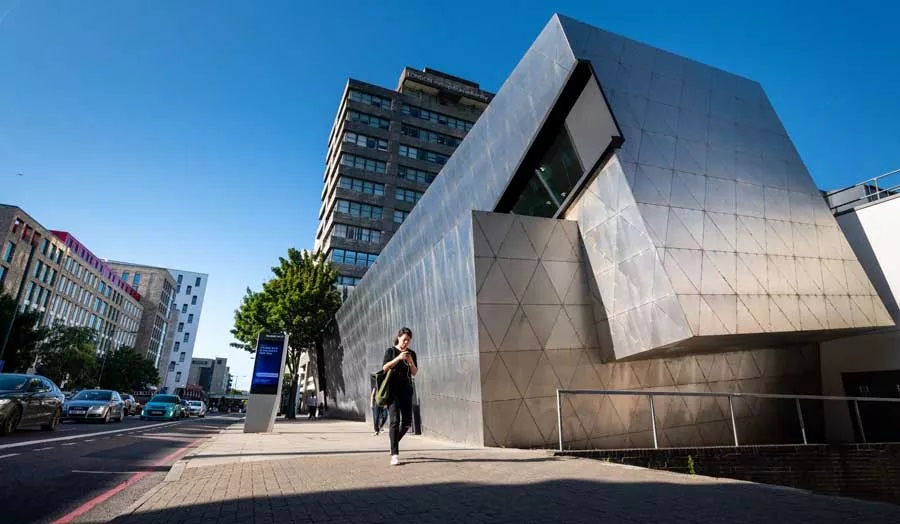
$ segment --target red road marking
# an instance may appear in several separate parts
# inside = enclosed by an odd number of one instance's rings
[[[126,489],[148,475],[151,471],[148,470],[135,473],[131,476],[123,483],[95,497],[59,519],[55,520],[52,524],[69,524],[76,518],[90,511],[97,506],[118,493]],[[177,456],[203,439],[199,438],[176,450],[155,463],[152,467],[157,467],[162,466]]]

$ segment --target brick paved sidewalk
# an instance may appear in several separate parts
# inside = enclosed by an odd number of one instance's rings
[[[119,524],[208,523],[416,522],[517,523],[521,522],[728,523],[784,522],[825,524],[851,522],[855,524],[900,522],[900,507],[845,498],[819,496],[800,491],[722,479],[676,474],[617,465],[586,459],[551,457],[548,452],[494,449],[469,449],[413,436],[401,446],[402,467],[388,467],[387,437],[372,437],[363,423],[323,421],[276,425],[276,435],[245,435],[234,430],[212,440],[174,468],[166,481],[145,496],[133,512],[116,520]]]

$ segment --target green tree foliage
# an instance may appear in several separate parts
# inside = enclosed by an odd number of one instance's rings
[[[335,286],[338,274],[333,265],[320,253],[313,255],[309,251],[290,248],[286,257],[280,257],[278,265],[272,268],[273,277],[264,283],[261,291],[255,292],[248,288],[240,306],[235,312],[235,323],[231,333],[237,341],[231,345],[254,353],[257,339],[260,334],[286,332],[289,336],[289,349],[287,357],[287,370],[290,377],[290,404],[286,414],[290,418],[297,416],[295,403],[299,362],[303,351],[312,351],[324,325],[331,318],[340,306],[340,295]]]
[[[47,337],[39,346],[37,370],[39,374],[46,376],[62,387],[72,389],[91,387],[95,386],[97,380],[96,333],[92,328],[84,326],[69,326],[58,324],[51,328]]]
[[[100,357],[101,372],[100,377],[100,387],[125,392],[144,389],[149,385],[157,384],[159,380],[158,371],[153,363],[130,347],[122,347],[116,350],[109,350],[105,356]]]
[[[37,355],[37,348],[46,335],[46,329],[40,327],[41,314],[35,309],[17,313],[6,348],[1,358],[5,361],[4,372],[25,372],[33,363]],[[0,345],[2,341],[16,308],[14,297],[6,293],[0,293]]]

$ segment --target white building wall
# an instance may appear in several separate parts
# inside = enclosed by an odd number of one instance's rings
[[[900,310],[897,305],[900,298],[900,242],[897,237],[900,224],[900,196],[875,202],[853,212],[840,215],[837,219],[846,237],[880,296],[895,323],[900,323]],[[824,395],[851,395],[857,392],[845,392],[841,373],[900,370],[900,328],[894,326],[873,333],[829,341],[821,344],[822,387]],[[826,409],[826,428],[830,441],[848,441],[854,439],[850,411],[846,404],[836,404],[838,409]]]
[[[167,392],[172,392],[188,383],[188,378],[198,332],[209,274],[172,269],[168,269],[176,281],[176,291],[174,301],[178,317],[172,329],[176,330],[175,337],[169,363],[164,381]],[[178,326],[183,324],[182,332],[178,332]],[[197,279],[201,282],[197,286]],[[189,339],[184,340],[187,334]]]

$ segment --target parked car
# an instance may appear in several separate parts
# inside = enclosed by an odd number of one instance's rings
[[[126,414],[125,404],[118,392],[110,390],[90,389],[81,391],[65,403],[64,416],[65,420],[94,420],[106,423],[111,421],[122,422]]]
[[[184,418],[189,418],[190,414],[190,406],[187,400],[182,399],[180,403],[181,412],[181,416]]]
[[[0,435],[6,435],[11,433],[19,427],[39,424],[42,430],[49,431],[55,430],[62,416],[62,407],[65,401],[64,395],[54,382],[43,376],[27,374],[0,373]]]
[[[188,401],[189,407],[189,414],[192,416],[196,416],[202,418],[206,416],[207,411],[207,407],[204,401],[192,400]]]
[[[141,413],[140,420],[146,420],[150,419],[179,420],[181,417],[181,400],[177,395],[157,394],[152,397],[145,405]]]
[[[124,394],[120,393],[121,398],[125,404],[126,415],[136,415],[139,413],[137,403],[133,396],[129,394]]]

